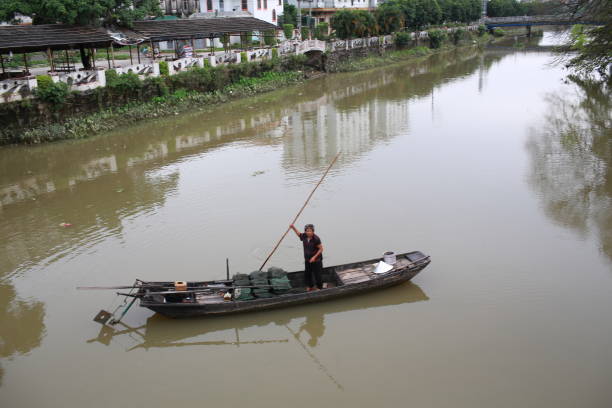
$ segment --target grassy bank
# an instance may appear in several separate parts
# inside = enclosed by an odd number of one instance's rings
[[[388,51],[381,55],[370,55],[366,57],[358,58],[349,58],[341,62],[335,67],[334,72],[350,72],[370,69],[421,58],[440,52],[442,52],[461,47],[477,45],[483,45],[497,40],[498,38],[486,33],[480,36],[474,35],[466,31],[463,38],[455,44],[447,38],[438,48],[433,48],[422,46],[418,46],[410,48]]]
[[[173,115],[196,108],[226,102],[230,100],[254,95],[298,83],[304,79],[304,74],[300,71],[268,72],[259,77],[251,78],[242,78],[238,81],[225,87],[219,91],[208,92],[188,91],[184,89],[180,89],[171,94],[155,97],[149,102],[135,102],[83,116],[70,118],[64,122],[40,126],[24,131],[19,138],[19,143],[32,144],[69,139],[82,139],[96,134],[132,124],[137,121]]]

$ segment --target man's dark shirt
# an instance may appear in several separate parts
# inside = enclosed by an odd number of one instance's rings
[[[309,241],[306,233],[301,233],[299,237],[303,243],[304,253],[305,260],[309,261],[308,260],[317,253],[319,244],[321,246],[321,241],[319,237],[315,234],[313,236]],[[322,253],[317,257],[316,261],[320,261],[324,258]]]

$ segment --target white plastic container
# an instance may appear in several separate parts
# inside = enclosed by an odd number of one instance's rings
[[[395,253],[391,251],[388,251],[383,254],[383,259],[385,263],[392,265],[396,263],[396,257]]]

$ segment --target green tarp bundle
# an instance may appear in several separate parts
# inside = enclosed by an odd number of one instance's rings
[[[288,293],[291,288],[290,282],[287,276],[287,272],[280,268],[274,267],[270,267],[268,271],[269,284],[272,286],[272,291],[276,294],[281,294]]]
[[[250,274],[250,281],[252,286],[262,286],[260,287],[254,288],[252,292],[256,297],[261,298],[265,298],[272,297],[273,295],[268,288],[269,284],[267,277],[267,272],[255,271]]]
[[[238,300],[241,301],[246,300],[250,300],[254,299],[251,288],[236,288],[234,291],[234,300]],[[238,287],[243,286],[252,286],[248,275],[244,274],[235,274],[233,277],[233,285]]]

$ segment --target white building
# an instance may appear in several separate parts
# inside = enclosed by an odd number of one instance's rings
[[[256,18],[276,25],[278,21],[278,17],[283,13],[283,0],[200,0],[200,12],[194,17],[235,16],[251,16]]]
[[[193,18],[220,17],[239,16],[251,16],[273,24],[277,24],[278,18],[283,12],[283,0],[160,0],[160,7],[167,15],[174,14],[181,16],[189,16]]]
[[[298,7],[298,3],[302,11],[302,15],[310,15],[314,18],[316,23],[326,22],[330,23],[332,17],[338,10],[345,9],[368,10],[372,10],[376,8],[380,2],[377,0],[305,0],[288,0],[288,4]]]

